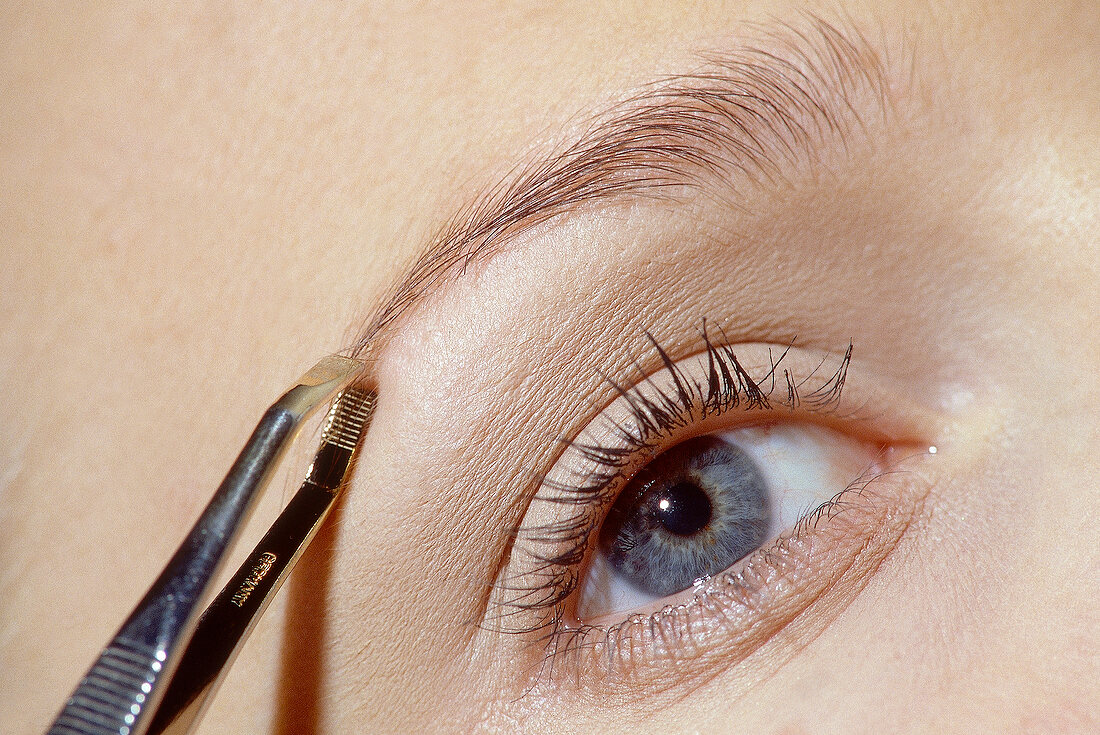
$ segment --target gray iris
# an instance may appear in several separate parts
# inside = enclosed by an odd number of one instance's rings
[[[688,588],[700,577],[717,574],[765,543],[770,524],[771,512],[766,483],[752,460],[742,449],[713,435],[690,439],[659,455],[631,479],[611,509],[601,529],[599,543],[610,565],[635,587],[652,595],[666,596]]]

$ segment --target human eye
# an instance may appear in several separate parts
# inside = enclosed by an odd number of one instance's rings
[[[793,527],[801,518],[854,485],[881,473],[880,448],[874,443],[857,441],[835,430],[805,422],[771,421],[692,437],[662,452],[637,471],[623,486],[605,516],[579,582],[576,618],[580,621],[612,620],[616,614],[650,610],[681,600],[679,593],[695,589]]]
[[[658,681],[663,667],[720,658],[734,663],[830,594],[853,595],[898,542],[927,487],[911,469],[915,458],[933,453],[920,413],[867,375],[851,376],[853,347],[833,353],[780,344],[756,343],[733,345],[715,341],[703,325],[700,350],[677,360],[654,339],[655,369],[638,368],[631,385],[607,378],[613,396],[564,447],[543,479],[518,532],[507,569],[499,581],[491,617],[501,630],[533,634],[541,647],[538,669],[546,679],[565,677],[580,684],[628,677],[647,686]]]

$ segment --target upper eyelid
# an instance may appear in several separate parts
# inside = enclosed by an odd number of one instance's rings
[[[660,356],[657,370],[639,375],[629,387],[615,386],[616,398],[588,419],[575,440],[565,442],[529,503],[512,536],[513,542],[502,563],[507,565],[517,542],[530,553],[541,544],[551,548],[569,544],[585,548],[593,526],[592,514],[609,503],[608,489],[616,487],[638,467],[638,454],[654,439],[661,438],[652,447],[654,453],[687,438],[676,431],[654,433],[640,429],[634,438],[624,435],[616,441],[588,446],[587,434],[614,405],[625,402],[624,411],[633,415],[649,409],[631,399],[641,396],[639,389],[661,395],[681,384],[674,374],[686,364],[702,367],[705,356],[726,355],[726,359],[740,365],[732,345],[710,343],[702,333],[707,350],[674,360],[649,336],[650,342]],[[799,412],[797,399],[790,407],[783,403],[787,384],[803,385],[817,377],[812,390],[833,394],[832,386],[842,386],[850,364],[851,348],[832,355],[838,364],[821,371],[829,354],[815,356],[793,345],[737,344],[736,351],[751,349],[756,356],[749,369],[763,380],[758,380],[739,370],[758,390],[775,399],[775,405],[746,400],[744,392],[717,415],[731,409],[776,416],[775,409],[788,409],[804,419],[806,413],[828,412],[840,403],[808,404]],[[571,567],[546,563],[555,557],[538,551],[530,558],[539,560],[540,587],[513,585],[507,579],[497,585],[499,594],[493,614],[495,623],[507,630],[507,620],[523,617],[537,608],[525,601],[552,587],[555,593],[544,598],[560,605],[573,594],[572,588],[561,587],[554,574],[569,575]],[[695,387],[685,399],[690,399],[691,407],[686,409],[690,413],[707,401],[699,372],[685,373],[680,377]],[[632,448],[629,456],[600,459],[597,449],[602,446]],[[775,385],[766,385],[787,359],[794,361],[793,374],[785,369]],[[544,509],[536,509],[537,521],[531,519],[532,504],[550,500]],[[577,479],[577,485],[555,479],[562,471]],[[691,425],[697,428],[707,415],[693,415]],[[664,387],[658,387],[652,380],[665,372]],[[841,415],[845,426],[862,417]],[[552,507],[576,506],[572,512],[548,510]],[[575,548],[564,552],[568,558],[577,553]],[[562,465],[567,456],[577,462]]]
[[[543,654],[533,666],[538,682],[550,679],[555,667],[572,662],[565,675],[572,682],[598,688],[605,673],[615,682],[632,671],[645,672],[629,684],[640,692],[663,691],[673,679],[648,676],[675,670],[675,681],[680,682],[681,663],[694,668],[696,679],[730,664],[738,663],[770,637],[753,633],[768,627],[752,624],[726,625],[724,615],[704,616],[702,611],[721,604],[722,592],[701,603],[696,595],[655,612],[625,615],[621,623],[585,622],[570,612],[583,564],[607,508],[638,464],[633,465],[605,486],[595,488],[584,503],[546,503],[538,510],[528,505],[509,551],[496,571],[493,594],[478,611],[481,626],[497,633],[520,633]],[[736,614],[743,620],[783,626],[806,610],[817,609],[817,621],[828,621],[831,606],[813,607],[818,596],[828,594],[850,599],[897,544],[921,509],[921,499],[930,485],[923,480],[887,483],[882,492],[869,486],[908,474],[897,470],[901,462],[924,454],[925,442],[939,436],[940,412],[909,400],[907,387],[861,363],[844,394],[859,394],[854,415],[846,407],[837,415],[838,427],[873,424],[887,437],[882,452],[902,450],[902,455],[891,454],[887,470],[875,466],[857,478],[840,494],[804,515],[774,547],[750,554],[744,585],[739,572],[715,576],[722,585],[728,578]],[[784,381],[792,379],[811,388],[842,382],[830,380],[835,364],[822,361],[831,356],[843,364],[837,375],[847,375],[849,362],[845,353],[758,342],[717,346],[734,348],[754,378],[777,374],[772,348],[792,359],[791,374],[784,371],[773,392],[782,394]],[[790,560],[789,548],[814,548],[828,538],[827,552],[809,567],[813,584],[772,586],[750,582],[784,566],[769,561],[774,555]],[[671,667],[645,666],[649,653],[668,650],[667,643],[685,630],[689,618],[709,629],[727,631],[701,639],[710,643],[694,647]],[[635,362],[639,375],[627,390],[645,386],[669,366],[667,360],[655,360],[657,373],[645,371]],[[616,648],[621,640],[630,641],[631,662],[642,661],[640,667],[616,668]],[[767,417],[790,416],[796,421],[806,420],[805,410],[777,413],[781,399],[776,395],[775,405],[762,411]],[[659,453],[689,437],[675,430],[652,449]],[[756,601],[757,595],[789,594],[773,611]],[[672,359],[675,364],[701,364],[702,352]],[[662,644],[655,648],[645,643],[647,631]],[[590,416],[583,433],[621,394],[595,416]],[[548,474],[554,473],[565,454],[554,460]],[[586,648],[598,652],[591,658],[581,659]],[[656,390],[677,384],[666,378]],[[740,403],[745,412],[745,419],[757,412]],[[828,519],[822,535],[816,530],[822,519]],[[594,678],[582,678],[581,670],[595,674]],[[908,457],[903,454],[913,447],[919,449]],[[834,516],[843,520],[835,528]],[[815,374],[820,380],[805,382]]]
[[[551,156],[534,160],[458,213],[429,244],[380,307],[369,318],[347,352],[359,356],[385,342],[395,322],[430,293],[474,263],[492,256],[524,230],[585,204],[613,198],[657,194],[671,186],[697,186],[717,176],[726,188],[739,182],[776,183],[791,164],[818,159],[825,140],[838,137],[844,147],[855,132],[867,130],[870,118],[888,119],[895,103],[899,84],[885,54],[851,23],[843,27],[809,14],[803,23],[758,26],[755,45],[745,45],[731,52],[706,54],[708,65],[702,72],[666,77],[600,115],[578,142]]]

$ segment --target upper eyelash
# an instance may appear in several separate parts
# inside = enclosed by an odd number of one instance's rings
[[[638,456],[655,451],[661,440],[707,417],[720,415],[731,409],[766,410],[777,404],[792,410],[803,405],[816,413],[829,413],[838,405],[853,352],[850,342],[836,370],[825,381],[806,394],[802,389],[825,361],[799,382],[781,363],[794,345],[793,339],[775,359],[769,354],[769,370],[757,381],[749,375],[728,343],[712,341],[705,318],[699,331],[707,361],[705,382],[688,376],[649,331],[645,332],[662,365],[672,377],[673,392],[655,385],[636,361],[639,380],[629,389],[603,374],[615,394],[626,402],[635,429],[607,418],[620,441],[614,446],[581,443],[575,439],[561,441],[590,461],[594,469],[574,485],[543,476],[535,499],[577,507],[578,511],[559,521],[517,531],[517,535],[534,545],[545,544],[556,551],[545,554],[533,549],[527,550],[538,566],[527,574],[538,582],[518,586],[507,579],[495,585],[504,598],[492,618],[500,632],[531,633],[549,628],[548,638],[559,628],[564,616],[564,605],[579,585],[578,565],[582,562],[601,509],[614,500],[616,486],[625,479],[624,471]],[[509,627],[508,620],[529,612],[542,612],[537,621]],[[638,390],[642,384],[654,389],[651,397]],[[781,390],[779,401],[772,397]],[[551,497],[540,491],[551,490]]]

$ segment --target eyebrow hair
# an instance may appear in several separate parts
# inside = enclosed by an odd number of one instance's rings
[[[516,173],[492,187],[449,220],[366,321],[348,353],[357,357],[431,290],[502,249],[515,235],[583,205],[628,197],[667,197],[675,187],[698,188],[717,178],[735,194],[738,186],[778,185],[787,179],[783,172],[815,162],[823,145],[834,140],[846,148],[853,133],[868,131],[868,113],[885,120],[892,112],[892,96],[885,58],[851,22],[840,26],[813,15],[804,15],[805,23],[755,26],[755,41],[730,52],[701,54],[705,66],[698,72],[664,77],[595,117],[576,143],[518,168]]]

